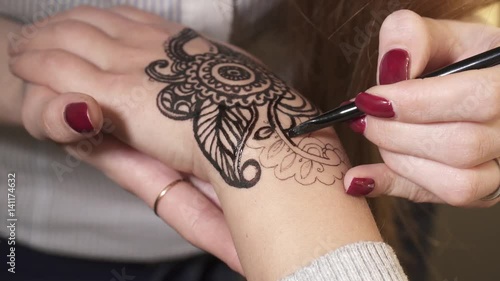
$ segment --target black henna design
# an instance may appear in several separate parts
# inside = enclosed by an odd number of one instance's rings
[[[347,160],[341,150],[310,136],[291,139],[287,136],[286,131],[297,124],[319,114],[318,110],[276,76],[250,58],[219,43],[207,41],[212,45],[209,52],[189,55],[183,47],[192,40],[202,37],[190,29],[185,29],[165,43],[165,51],[168,59],[154,61],[145,70],[151,79],[168,85],[157,95],[157,104],[160,110],[166,117],[176,120],[193,120],[193,131],[197,142],[202,152],[229,185],[240,188],[250,188],[260,180],[262,167],[274,169],[275,176],[280,179],[294,178],[298,182],[304,185],[309,185],[318,181],[326,185],[330,185],[343,178]],[[261,150],[259,159],[245,159],[243,152],[246,148]],[[327,170],[324,166],[340,166],[345,165],[334,174],[332,170]]]

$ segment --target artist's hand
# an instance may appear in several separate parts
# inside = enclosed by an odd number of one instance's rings
[[[383,24],[380,37],[379,82],[382,86],[372,88],[357,96],[356,105],[367,113],[366,117],[353,122],[350,126],[379,147],[385,164],[365,165],[353,168],[346,175],[345,184],[349,194],[376,196],[383,194],[406,198],[418,202],[432,202],[445,203],[457,206],[488,207],[498,203],[499,199],[488,201],[480,200],[497,191],[500,185],[500,168],[494,160],[500,156],[500,67],[465,72],[444,77],[403,81],[494,48],[500,46],[500,29],[484,25],[422,18],[410,11],[400,11],[389,16]]]

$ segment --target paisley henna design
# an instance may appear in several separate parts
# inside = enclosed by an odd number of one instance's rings
[[[167,117],[176,120],[193,120],[193,131],[197,142],[204,155],[219,172],[228,185],[240,188],[250,188],[260,180],[262,167],[274,169],[275,176],[280,179],[294,178],[298,182],[304,185],[309,185],[318,181],[328,186],[343,178],[343,171],[347,169],[346,159],[341,150],[309,136],[290,139],[285,132],[297,124],[319,114],[318,110],[276,76],[250,58],[221,44],[206,40],[191,29],[185,29],[164,44],[167,59],[154,61],[145,70],[152,80],[168,84],[157,96],[158,109]],[[209,45],[209,52],[195,54],[188,53],[185,48],[186,44],[195,39],[203,39]],[[260,150],[260,159],[246,159],[244,149],[253,149]],[[325,169],[325,166],[340,166],[345,165],[345,169],[336,169],[339,174],[332,174],[332,169]],[[267,114],[260,116],[259,111]]]

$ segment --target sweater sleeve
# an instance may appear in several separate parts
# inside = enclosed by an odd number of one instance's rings
[[[319,258],[307,266],[298,270],[289,276],[280,281],[369,281],[407,281],[408,279],[401,266],[392,248],[387,244],[380,242],[360,242],[358,243],[346,245]]]

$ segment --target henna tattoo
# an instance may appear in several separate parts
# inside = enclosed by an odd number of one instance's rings
[[[294,178],[298,182],[304,185],[309,185],[317,181],[330,185],[343,178],[343,169],[337,169],[337,175],[324,167],[346,165],[346,159],[341,150],[310,136],[290,139],[285,132],[298,123],[318,115],[318,110],[276,76],[250,58],[221,44],[205,40],[211,45],[208,52],[190,55],[184,48],[189,41],[202,37],[190,29],[185,29],[170,39],[164,45],[168,60],[158,60],[151,63],[145,70],[151,79],[168,85],[157,95],[157,105],[162,114],[174,120],[193,120],[193,130],[197,143],[204,155],[220,173],[222,177],[229,185],[240,188],[250,188],[260,180],[262,167],[274,169],[275,176],[280,179]],[[246,159],[243,152],[246,148],[260,150],[259,159]]]

